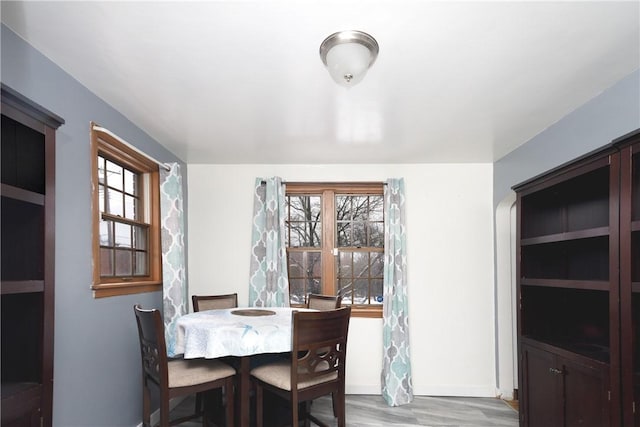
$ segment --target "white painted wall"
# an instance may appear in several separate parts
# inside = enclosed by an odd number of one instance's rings
[[[414,391],[416,395],[496,396],[493,255],[492,164],[346,165],[206,165],[190,164],[188,168],[189,278],[190,294],[238,292],[240,306],[247,306],[253,184],[256,177],[280,176],[286,181],[382,181],[390,177],[405,177],[407,202],[409,310]],[[380,394],[382,320],[378,319],[353,318],[350,327],[347,373],[347,392],[353,394]]]

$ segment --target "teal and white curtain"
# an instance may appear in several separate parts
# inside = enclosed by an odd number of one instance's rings
[[[160,167],[160,203],[163,277],[163,313],[168,356],[175,356],[174,346],[175,322],[178,317],[187,313],[188,309],[187,301],[188,297],[185,262],[183,200],[181,166],[176,163],[167,164],[170,170]]]
[[[382,395],[389,406],[397,406],[409,403],[413,400],[413,392],[410,357],[408,314],[407,284],[405,208],[404,179],[388,179],[384,190],[385,242],[385,254],[383,288],[383,365],[381,379]]]
[[[249,292],[249,306],[256,307],[289,307],[289,289],[286,254],[285,237],[285,187],[280,177],[273,177],[265,180],[257,177],[254,187],[254,206],[252,226],[252,237]]]

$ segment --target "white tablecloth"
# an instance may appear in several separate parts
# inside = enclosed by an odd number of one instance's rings
[[[185,358],[216,358],[226,356],[246,356],[267,353],[277,353],[291,351],[291,314],[294,309],[290,308],[270,308],[265,309],[274,311],[276,315],[260,316],[244,316],[232,314],[239,308],[202,311],[185,315],[179,318],[176,323],[175,344],[175,355],[183,354]]]

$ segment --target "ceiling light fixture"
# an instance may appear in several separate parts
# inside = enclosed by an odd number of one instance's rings
[[[329,36],[321,43],[319,51],[322,60],[334,81],[342,86],[349,87],[353,86],[360,82],[366,74],[369,68],[375,61],[379,51],[379,47],[377,41],[370,35],[361,31],[351,30],[347,31],[337,32]]]

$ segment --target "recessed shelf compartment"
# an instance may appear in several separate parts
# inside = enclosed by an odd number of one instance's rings
[[[535,237],[546,236],[604,227],[609,227],[609,167],[601,167],[531,194],[523,195],[521,202],[522,216],[528,219],[522,224],[521,237],[524,240]]]
[[[523,316],[521,320],[522,335],[526,337],[547,343],[595,359],[608,362],[609,346],[609,294],[605,291],[582,290],[533,286],[521,286],[521,302]]]
[[[2,128],[1,163],[1,179],[2,183],[37,193],[45,194],[45,153],[44,149],[45,135],[2,114]]]
[[[585,281],[607,281],[609,277],[609,240],[607,236],[532,245],[521,246],[521,279],[547,279]]]
[[[1,251],[1,281],[44,280],[44,207],[2,196],[1,201],[1,223],[2,228]]]

